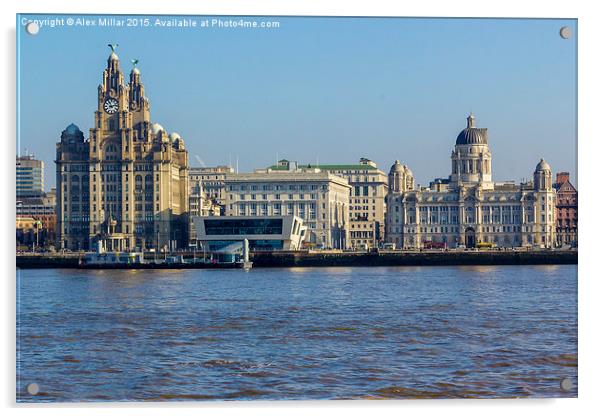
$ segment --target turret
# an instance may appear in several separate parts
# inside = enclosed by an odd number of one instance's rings
[[[141,81],[141,74],[139,68],[137,67],[138,59],[132,59],[133,67],[130,73],[128,104],[133,117],[133,123],[134,128],[138,128],[139,124],[145,122],[150,122],[149,102],[144,93],[144,86]],[[139,135],[142,135],[142,129],[139,129]]]
[[[536,190],[552,190],[552,174],[550,166],[546,161],[542,158],[536,167],[534,174],[534,186]]]
[[[388,178],[390,192],[404,192],[413,189],[414,184],[413,177],[412,173],[407,166],[401,164],[399,160],[396,160],[394,164],[391,167]]]

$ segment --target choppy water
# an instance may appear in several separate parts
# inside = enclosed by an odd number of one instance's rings
[[[508,397],[576,397],[577,389],[577,266],[459,267],[288,269],[151,271],[18,270],[17,399],[24,402],[61,401],[312,399]],[[41,387],[38,396],[27,395],[26,385],[35,382]],[[567,376],[574,386],[568,391],[560,389],[560,381]]]

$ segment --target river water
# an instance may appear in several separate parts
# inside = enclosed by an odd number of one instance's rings
[[[21,402],[76,401],[330,399],[525,397],[577,397],[577,266],[561,266],[314,268],[231,270],[146,270],[142,271],[24,270],[17,271],[17,400]],[[39,394],[28,395],[26,385],[37,382]],[[563,378],[571,381],[569,390],[559,387]]]

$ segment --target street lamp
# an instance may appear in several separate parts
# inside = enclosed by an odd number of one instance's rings
[[[34,233],[35,235],[35,240],[33,243],[33,253],[35,253],[36,247],[38,244],[39,246],[39,227],[40,229],[42,225],[41,221],[38,220],[33,222]]]

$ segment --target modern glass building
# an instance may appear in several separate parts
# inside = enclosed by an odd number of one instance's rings
[[[43,175],[44,165],[43,161],[35,159],[33,155],[16,156],[16,189],[17,197],[24,197],[41,196],[44,191],[44,177]]]
[[[247,239],[251,250],[256,251],[289,250],[297,250],[301,248],[306,236],[307,228],[300,217],[292,216],[274,216],[270,217],[252,216],[225,216],[223,217],[193,217],[197,236],[197,242],[209,251],[223,250],[229,246],[233,246]]]

